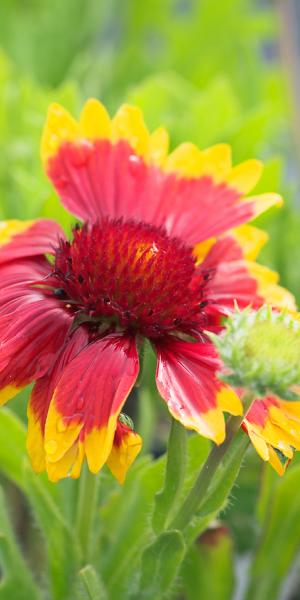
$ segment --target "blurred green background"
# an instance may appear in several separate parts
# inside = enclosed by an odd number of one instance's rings
[[[264,251],[263,260],[280,271],[282,282],[300,296],[300,280],[298,273],[299,253],[297,239],[299,224],[299,196],[297,119],[291,94],[287,82],[297,72],[298,58],[295,26],[295,48],[291,47],[290,37],[284,13],[289,13],[290,22],[294,25],[297,2],[287,1],[274,5],[271,1],[247,0],[223,0],[217,3],[208,0],[105,0],[1,0],[0,7],[0,145],[0,217],[49,215],[68,220],[59,208],[41,171],[38,148],[40,135],[48,103],[54,99],[76,112],[88,96],[100,97],[113,112],[123,101],[135,102],[144,110],[146,121],[151,128],[164,124],[169,128],[173,145],[185,140],[195,141],[201,147],[224,141],[231,143],[235,162],[254,156],[263,159],[266,165],[264,177],[259,186],[260,191],[280,191],[286,199],[285,209],[264,216],[260,223],[272,233],[271,242]]]
[[[260,260],[279,271],[282,283],[300,299],[300,223],[299,180],[300,140],[299,121],[300,25],[299,2],[288,0],[275,3],[269,0],[123,0],[0,0],[0,218],[29,218],[47,216],[58,219],[68,228],[72,220],[60,206],[42,170],[39,155],[39,141],[48,104],[55,99],[77,114],[85,98],[92,96],[100,98],[112,112],[124,101],[137,104],[143,109],[148,127],[154,128],[162,124],[169,128],[172,146],[187,140],[195,142],[202,148],[218,142],[230,142],[235,163],[255,156],[265,162],[265,172],[256,190],[281,192],[285,200],[284,208],[271,210],[257,222],[270,232],[270,241],[262,253]],[[297,558],[300,542],[300,473],[297,459],[284,480],[280,480],[250,452],[224,516],[228,528],[222,527],[215,538],[204,537],[191,553],[182,575],[181,597],[191,600],[200,599],[199,588],[203,590],[203,598],[223,599],[241,598],[249,556],[254,556],[250,569],[254,577],[246,599],[270,600],[277,598],[296,600],[300,595],[297,565],[284,583],[284,579]],[[154,414],[145,401],[146,408],[140,419],[145,439],[152,437],[145,424],[150,416],[153,423],[161,423],[160,407]],[[11,405],[24,417],[24,400],[19,398]],[[236,559],[234,592],[233,553]],[[201,570],[203,560],[208,566]]]

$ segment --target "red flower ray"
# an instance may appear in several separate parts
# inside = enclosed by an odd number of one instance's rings
[[[206,176],[195,178],[180,178],[174,173],[168,174],[153,166],[146,165],[142,158],[136,155],[127,142],[123,141],[113,145],[107,140],[99,140],[93,143],[77,146],[67,143],[62,144],[57,154],[49,160],[48,174],[66,208],[82,220],[94,222],[104,216],[115,218],[121,217],[127,219],[131,218],[158,226],[164,225],[169,235],[178,236],[190,245],[221,233],[254,217],[255,210],[252,201],[239,201],[241,195],[232,188],[223,184],[216,185],[210,177]]]
[[[84,450],[91,472],[97,472],[106,461],[111,451],[119,414],[124,403],[137,378],[139,367],[138,356],[134,338],[124,335],[112,334],[89,345],[78,354],[68,365],[65,369],[52,398],[45,426],[45,448],[48,462],[55,463],[60,460],[69,450],[78,438]]]
[[[27,257],[41,255],[48,253],[53,254],[54,248],[57,245],[59,238],[64,238],[64,234],[62,229],[55,221],[43,219],[25,222],[11,221],[2,222],[2,228],[0,221],[0,263],[4,263],[10,260]],[[5,235],[2,241],[1,236],[4,233]]]
[[[213,440],[217,443],[222,443],[225,435],[225,424],[222,409],[222,398],[228,393],[232,394],[231,413],[236,414],[241,414],[242,408],[240,401],[236,395],[223,386],[217,378],[216,374],[220,367],[220,363],[213,345],[209,343],[191,343],[170,338],[167,342],[155,343],[158,357],[156,377],[156,381],[159,392],[166,401],[171,414],[186,427],[194,429],[199,433]]]

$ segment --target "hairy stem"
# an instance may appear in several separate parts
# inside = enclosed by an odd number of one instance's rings
[[[92,474],[88,469],[86,465],[81,475],[79,485],[79,489],[76,519],[76,532],[82,552],[83,564],[87,564],[90,558],[93,535],[93,529],[94,519],[97,503],[97,497],[99,480],[99,476]]]
[[[219,466],[226,458],[226,454],[239,430],[245,415],[248,411],[254,399],[254,395],[251,391],[247,391],[243,399],[244,415],[235,417],[230,417],[227,422],[226,429],[226,437],[224,442],[219,446],[214,446],[202,468],[192,488],[172,523],[172,528],[181,530],[185,528],[206,499],[209,493],[209,489],[215,474]]]

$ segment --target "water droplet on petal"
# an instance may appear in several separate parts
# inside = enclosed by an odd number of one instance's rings
[[[129,156],[129,170],[132,176],[133,175],[134,176],[138,174],[139,171],[142,164],[142,161],[140,157],[136,155],[133,154]]]
[[[63,417],[63,421],[66,429],[70,430],[75,429],[82,420],[83,416],[83,412],[77,412],[70,416]],[[82,397],[78,400],[77,404],[83,402],[83,398]],[[78,406],[79,409],[82,406]]]

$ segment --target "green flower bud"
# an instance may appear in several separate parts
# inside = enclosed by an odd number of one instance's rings
[[[257,311],[249,309],[242,311],[237,310],[227,319],[224,332],[220,335],[208,334],[215,345],[225,366],[224,373],[220,373],[220,377],[235,387],[245,387],[250,388],[258,394],[263,396],[270,392],[287,399],[294,399],[299,398],[291,388],[300,384],[300,322],[285,311],[279,313],[274,311],[266,305]]]

